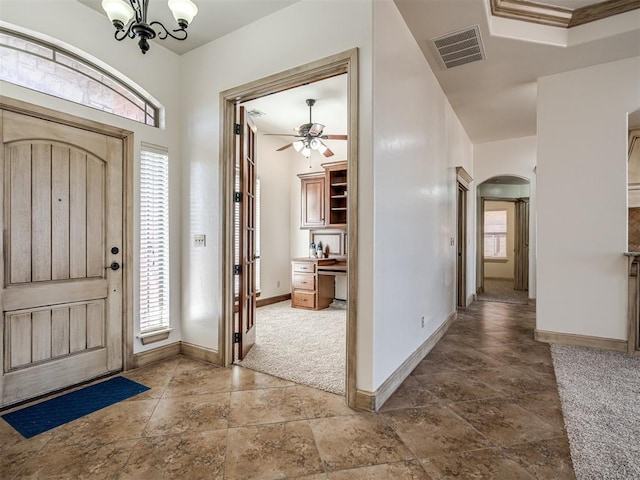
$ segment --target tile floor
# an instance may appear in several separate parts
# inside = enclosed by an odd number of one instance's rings
[[[534,309],[530,306],[478,302],[462,313],[446,335],[377,414],[354,412],[345,406],[341,397],[238,367],[223,369],[183,357],[177,357],[124,374],[153,388],[143,394],[26,441],[0,419],[0,479],[18,478],[163,479],[249,479],[366,480],[471,478],[520,479],[574,479],[549,348],[533,341]]]

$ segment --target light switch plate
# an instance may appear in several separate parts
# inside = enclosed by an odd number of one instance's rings
[[[206,235],[202,234],[196,234],[198,235],[194,235],[194,246],[197,247],[205,247],[206,245]]]

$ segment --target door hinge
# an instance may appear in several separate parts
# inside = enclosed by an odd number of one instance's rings
[[[242,133],[242,128],[241,124],[236,124],[238,123],[234,124],[234,134],[239,135],[243,134]]]
[[[233,197],[234,203],[240,203],[242,200],[242,193],[240,192],[234,192]]]
[[[233,272],[234,270],[234,275],[240,275],[242,272],[242,266],[238,264],[237,263],[234,267]]]
[[[240,343],[240,333],[236,332],[237,333],[234,333],[233,343],[236,344]]]

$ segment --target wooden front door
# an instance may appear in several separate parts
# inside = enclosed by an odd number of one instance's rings
[[[2,118],[2,148],[0,152],[0,196],[3,202],[1,225],[4,235],[1,240],[0,305],[2,313],[0,335],[0,406],[8,405],[123,369],[122,318],[122,230],[123,140],[16,113],[0,110]]]
[[[236,204],[239,214],[239,227],[237,231],[239,236],[236,243],[238,250],[236,257],[239,261],[239,277],[238,314],[235,331],[238,346],[237,355],[239,361],[243,359],[255,343],[256,329],[255,325],[257,293],[256,288],[256,191],[257,167],[255,126],[243,107],[239,107],[239,123],[241,130],[239,145],[239,153],[236,157],[236,170],[237,180],[236,185],[240,187],[240,195]]]

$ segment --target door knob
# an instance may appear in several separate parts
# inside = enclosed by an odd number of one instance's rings
[[[108,269],[112,269],[110,270],[116,271],[120,269],[120,265],[118,262],[114,262],[110,265],[104,268],[106,269],[104,270]]]

